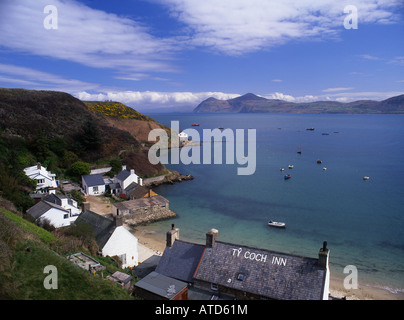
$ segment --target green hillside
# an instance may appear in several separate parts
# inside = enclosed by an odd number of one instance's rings
[[[21,217],[7,210],[0,208],[0,299],[17,300],[110,300],[118,299],[122,300],[133,299],[127,292],[108,280],[97,275],[93,275],[77,266],[68,260],[63,253],[55,252],[65,247],[64,242],[69,242],[73,239],[60,238],[37,226],[27,221]],[[57,289],[45,289],[44,280],[50,273],[44,273],[44,268],[49,265],[55,266],[57,270]],[[105,270],[104,277],[109,273]]]

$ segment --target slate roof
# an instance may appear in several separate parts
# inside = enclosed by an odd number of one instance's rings
[[[97,243],[100,248],[103,248],[113,233],[116,227],[113,221],[107,218],[89,210],[86,210],[80,214],[77,218],[75,223],[81,222],[89,224],[92,227],[95,237]]]
[[[86,175],[82,176],[83,179],[88,187],[103,185],[105,184],[101,174],[94,174],[92,175]]]
[[[168,277],[153,271],[148,275],[136,283],[135,286],[143,289],[165,298],[171,299],[175,297],[180,291],[187,287],[187,283]]]
[[[123,170],[115,176],[116,179],[120,181],[123,181],[131,175],[129,174],[131,174],[129,170]]]
[[[216,241],[212,249],[207,247],[204,252],[199,265],[195,273],[195,279],[266,297],[273,299],[291,300],[322,299],[325,282],[325,270],[318,266],[318,259],[303,257],[266,250],[237,245]]]
[[[149,189],[143,186],[139,185],[138,184],[134,190],[130,192],[130,197],[136,199],[143,198],[147,193],[148,195]]]
[[[175,240],[172,247],[166,247],[157,267],[155,271],[163,275],[187,282],[193,282],[193,276],[206,246],[187,242],[180,240]]]
[[[56,204],[42,200],[40,201],[32,207],[27,210],[26,212],[31,215],[34,219],[37,219],[52,208],[54,208],[66,213],[68,213],[70,212],[61,207]]]

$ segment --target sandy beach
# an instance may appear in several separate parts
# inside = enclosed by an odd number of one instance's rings
[[[330,292],[331,296],[339,298],[346,297],[347,300],[404,300],[404,292],[396,293],[391,292],[386,289],[359,283],[358,289],[345,290],[343,283],[343,277],[337,277],[331,273],[330,288]],[[146,256],[152,253],[161,255],[165,248],[165,235],[157,233],[146,226],[138,226],[133,232],[138,239],[140,246],[148,249],[139,249],[142,250],[146,250]],[[139,251],[139,260],[141,255]]]

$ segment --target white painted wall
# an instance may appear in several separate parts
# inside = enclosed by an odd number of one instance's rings
[[[138,239],[127,230],[126,230],[124,226],[118,226],[115,230],[106,244],[102,249],[103,256],[113,256],[115,255],[120,256],[126,253],[126,264],[122,263],[122,268],[129,267],[133,267],[138,265]]]
[[[59,210],[55,208],[51,208],[39,218],[41,219],[39,220],[47,219],[51,225],[52,225],[56,228],[64,227],[69,225],[76,220],[77,216],[73,217],[64,218],[65,214],[69,214],[67,212]]]
[[[84,190],[87,195],[101,195],[105,193],[105,185],[103,185],[95,186],[99,189],[96,191],[94,190],[94,186],[90,187],[88,187],[83,181],[83,187],[85,186]]]
[[[57,186],[56,179],[56,175],[46,170],[47,169],[41,166],[40,165],[39,169],[37,165],[35,166],[28,167],[24,169],[25,174],[31,179],[37,180],[37,187],[36,189],[38,190],[42,188],[56,188]],[[39,180],[43,180],[42,184],[41,182],[40,184]]]

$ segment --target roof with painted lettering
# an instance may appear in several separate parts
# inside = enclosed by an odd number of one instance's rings
[[[207,247],[204,252],[199,265],[195,273],[195,279],[254,294],[272,299],[291,300],[322,299],[323,292],[325,284],[325,270],[318,266],[318,259],[304,257],[244,246],[240,246],[232,244],[216,241],[212,249]]]
[[[180,240],[175,240],[172,247],[166,247],[157,267],[155,271],[169,277],[188,282],[193,282],[193,275],[197,267],[204,250],[205,246],[184,241]]]

